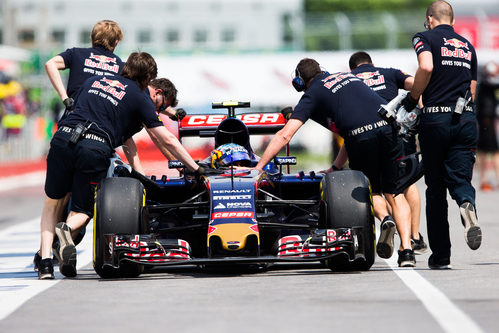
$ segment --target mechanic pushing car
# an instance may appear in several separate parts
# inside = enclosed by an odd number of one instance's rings
[[[394,216],[400,236],[402,249],[399,253],[398,264],[402,267],[415,267],[415,258],[410,241],[410,208],[404,196],[395,196],[397,165],[396,160],[404,155],[402,144],[386,121],[380,119],[377,114],[377,109],[386,102],[352,73],[339,73],[331,74],[322,71],[318,62],[313,59],[305,58],[300,61],[295,70],[295,77],[292,83],[296,90],[304,93],[285,126],[273,137],[255,168],[261,172],[270,161],[291,139],[296,132],[309,118],[329,129],[330,122],[334,122],[339,132],[345,139],[346,150],[350,152],[350,168],[362,171],[370,181],[373,193],[383,193],[392,207]],[[388,242],[378,248],[387,252],[380,255],[388,258],[393,250],[393,242]]]
[[[123,32],[116,22],[109,20],[101,20],[95,24],[90,34],[92,47],[88,48],[70,48],[48,60],[45,64],[47,75],[53,86],[63,102],[66,108],[62,117],[73,110],[75,97],[82,84],[89,78],[95,75],[104,75],[111,77],[118,74],[123,67],[124,63],[120,58],[113,53],[120,40],[123,40]],[[58,221],[64,218],[63,213],[68,204],[71,193],[67,193],[63,198],[56,200],[46,198],[41,220],[41,230],[46,229],[46,225],[52,226]],[[69,76],[67,88],[64,87],[60,72],[65,69],[69,69]],[[40,254],[41,248],[35,255],[33,260],[34,270],[38,272],[41,258]],[[128,159],[134,161],[137,153],[132,153],[128,154],[128,148],[125,152]],[[134,141],[126,142],[126,147],[130,147],[130,151],[136,150]],[[76,241],[78,243],[83,237],[84,231]]]
[[[156,113],[151,90],[148,98],[144,92],[151,79],[155,78],[157,71],[156,62],[150,54],[143,52],[135,52],[130,55],[120,75],[110,78],[104,75],[92,77],[86,80],[79,92],[74,110],[61,120],[59,129],[53,137],[47,159],[47,171],[45,189],[47,197],[56,201],[70,192],[74,193],[70,213],[66,222],[60,222],[55,227],[55,232],[61,244],[55,253],[60,262],[60,270],[62,274],[69,277],[76,276],[76,250],[71,234],[72,229],[76,230],[82,228],[92,216],[93,203],[95,187],[106,175],[113,149],[119,146],[139,128],[138,124],[144,124],[156,145],[165,147],[189,169],[199,174],[204,171],[193,160],[174,135],[166,130]],[[53,279],[53,266],[50,255],[54,234],[54,225],[44,224],[42,228],[41,253],[42,258],[39,269],[39,279]]]
[[[369,54],[363,51],[353,53],[349,60],[349,66],[353,74],[360,78],[378,94],[388,102],[397,97],[399,89],[409,90],[413,87],[414,78],[398,69],[378,67],[375,67]],[[421,254],[427,252],[428,248],[422,236],[419,232],[420,220],[420,208],[421,204],[419,191],[415,183],[414,183],[404,190],[404,195],[408,202],[411,209],[411,243],[415,254]],[[373,203],[375,214],[381,221],[386,221],[395,230],[395,223],[389,214],[387,205],[385,200],[382,196],[373,194]],[[403,141],[405,155],[416,153],[417,148],[415,135],[408,135]]]
[[[406,110],[412,110],[421,95],[424,108],[420,119],[419,138],[424,166],[424,176],[427,187],[426,194],[426,210],[429,245],[432,252],[427,265],[432,269],[450,269],[451,244],[449,233],[447,190],[459,206],[462,222],[465,228],[465,240],[472,250],[478,249],[481,244],[482,234],[477,218],[475,204],[475,191],[471,182],[477,142],[477,124],[473,101],[476,89],[477,71],[477,60],[474,48],[469,41],[456,33],[453,28],[454,21],[453,10],[450,4],[445,1],[435,1],[427,8],[425,26],[428,31],[415,34],[412,40],[419,64],[411,91],[402,103]]]

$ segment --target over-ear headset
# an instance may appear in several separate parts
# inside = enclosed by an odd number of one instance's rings
[[[296,68],[295,71],[295,76],[292,81],[292,84],[296,91],[300,92],[305,90],[306,86],[306,85],[299,72],[298,68]]]
[[[304,91],[306,87],[306,84],[302,78],[298,68],[296,68],[295,71],[295,76],[292,81],[292,84],[295,89],[299,92]],[[321,72],[326,75],[330,75],[328,74],[330,73],[324,70]]]

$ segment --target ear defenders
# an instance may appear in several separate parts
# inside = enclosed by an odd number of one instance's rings
[[[292,81],[292,84],[293,86],[296,90],[298,92],[304,91],[306,87],[306,85],[299,72],[298,68],[296,68],[295,71],[295,76]]]
[[[296,68],[295,71],[295,76],[292,81],[292,84],[296,91],[300,92],[305,90],[306,86],[306,84],[302,78],[298,68]],[[324,71],[321,72],[326,75],[329,75],[329,72],[328,72],[324,70]]]

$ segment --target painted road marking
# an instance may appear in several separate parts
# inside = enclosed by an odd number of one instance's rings
[[[396,256],[394,255],[389,259],[383,259],[388,263],[390,267],[404,283],[420,300],[432,316],[442,328],[445,332],[454,333],[464,332],[469,333],[482,333],[483,331],[466,313],[461,310],[437,288],[424,278],[412,268],[399,268]]]
[[[60,282],[64,277],[59,272],[57,268],[55,270],[55,280],[38,280],[37,273],[33,271],[33,256],[39,246],[40,240],[40,218],[36,218],[10,227],[0,231],[0,300],[0,320],[5,318],[21,306],[27,301],[38,294]],[[77,247],[78,253],[77,268],[80,269],[89,264],[92,260],[92,228],[93,224],[89,223],[86,236],[83,240]]]
[[[39,171],[16,176],[0,178],[0,192],[3,192],[23,187],[36,186],[43,185],[45,181],[45,177],[46,171]]]

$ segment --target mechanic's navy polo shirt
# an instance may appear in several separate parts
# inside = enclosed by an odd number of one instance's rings
[[[455,32],[452,26],[448,25],[439,25],[433,29],[415,34],[413,38],[413,44],[415,51],[418,55],[425,51],[431,52],[433,59],[433,71],[429,83],[421,96],[424,107],[433,106],[455,106],[456,102],[459,97],[465,97],[466,93],[470,88],[470,80],[477,80],[477,59],[475,50],[472,44],[467,40]],[[469,91],[467,97],[471,97]]]
[[[120,58],[110,51],[104,48],[97,46],[98,47],[86,48],[71,48],[59,54],[64,60],[65,68],[70,70],[67,88],[68,96],[74,99],[77,92],[86,79],[93,76],[100,75],[106,75],[111,76],[119,74],[124,65],[123,61]]]
[[[362,128],[365,126],[375,128],[386,125],[386,122],[379,117],[377,112],[381,104],[385,104],[387,102],[378,95],[353,74],[349,72],[345,73],[340,72],[334,74],[324,73],[320,74],[314,78],[309,86],[294,109],[291,118],[300,120],[305,123],[309,118],[329,129],[333,121],[341,136],[346,137],[351,130]]]
[[[109,76],[94,76],[85,81],[77,96],[77,101],[74,111],[61,121],[61,126],[75,127],[79,123],[83,123],[87,125],[94,123],[89,129],[88,133],[96,134],[102,137],[107,138],[106,133],[111,141],[113,148],[120,146],[130,137],[140,129],[142,124],[149,128],[164,126],[157,114],[153,103],[150,97],[143,91],[139,89],[137,82],[121,76],[107,77]]]
[[[376,67],[371,64],[362,64],[355,68],[352,72],[374,91],[387,101],[394,99],[398,94],[398,89],[404,89],[404,83],[407,78],[411,76],[397,69]]]

